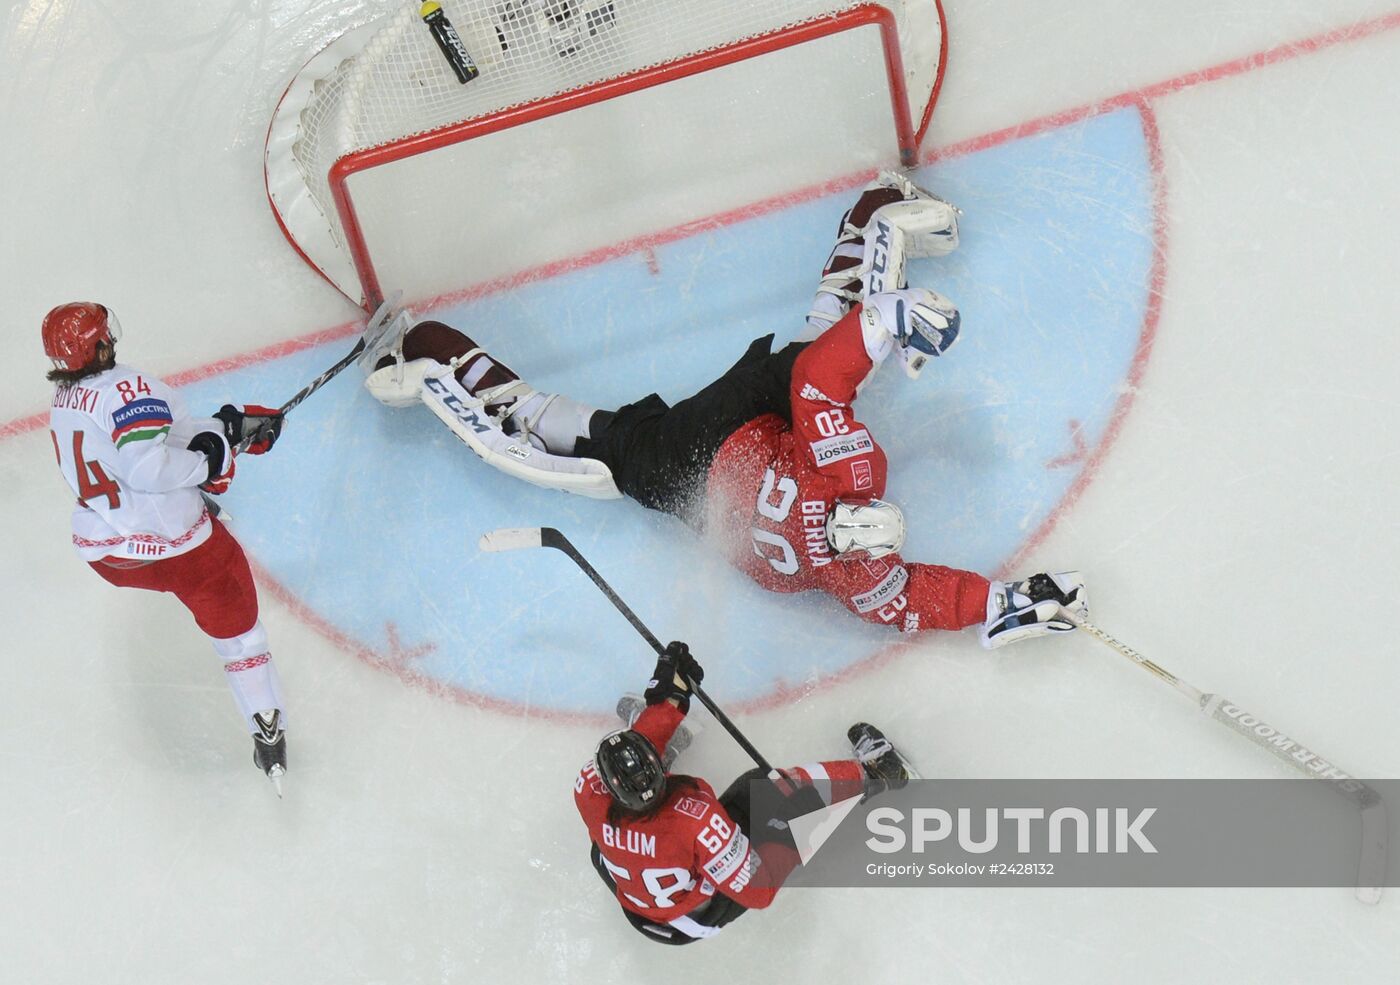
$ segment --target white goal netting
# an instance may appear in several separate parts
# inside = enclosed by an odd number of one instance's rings
[[[348,244],[333,202],[328,176],[336,161],[358,151],[400,143],[410,138],[697,54],[723,49],[783,28],[831,18],[868,4],[839,0],[444,0],[440,4],[479,74],[463,85],[422,17],[426,5],[410,0],[382,19],[343,36],[310,61],[288,88],[268,136],[268,188],[279,218],[300,251],[353,298],[339,259],[322,259],[328,250],[345,252]],[[937,78],[942,25],[934,0],[888,0],[881,4],[896,16],[911,120],[916,128],[925,117]]]

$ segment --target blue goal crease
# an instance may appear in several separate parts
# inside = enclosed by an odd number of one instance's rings
[[[838,672],[895,640],[892,630],[860,623],[830,598],[767,594],[730,569],[677,522],[628,502],[586,500],[524,484],[484,466],[423,408],[388,410],[364,392],[353,369],[295,410],[274,453],[243,464],[227,500],[239,537],[267,570],[323,619],[370,649],[382,649],[392,623],[405,650],[433,644],[412,666],[444,683],[491,699],[564,711],[604,713],[650,669],[649,651],[572,566],[551,551],[481,556],[475,540],[495,527],[551,525],[564,531],[660,637],[686,639],[724,677],[726,694],[739,701]],[[909,280],[949,295],[962,310],[962,338],[917,383],[887,369],[862,393],[857,412],[889,453],[889,497],[902,505],[911,523],[905,557],[989,572],[1015,553],[1060,501],[1076,478],[1074,428],[1089,450],[1102,440],[1143,331],[1153,250],[1152,177],[1139,115],[1130,108],[924,168],[915,179],[963,207],[960,250],[947,258],[914,261]],[[776,331],[780,344],[800,332],[834,225],[854,193],[820,199],[654,248],[656,273],[634,255],[439,310],[539,388],[559,390],[602,408],[655,392],[672,401],[693,393],[733,363],[753,337]],[[194,408],[231,401],[276,404],[340,356],[343,341],[195,383],[184,390]]]

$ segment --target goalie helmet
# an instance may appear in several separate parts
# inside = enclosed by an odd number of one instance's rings
[[[871,558],[878,558],[898,551],[905,541],[905,524],[902,512],[895,504],[877,499],[872,499],[867,501],[850,503],[837,500],[827,519],[827,539],[840,559],[858,553]]]
[[[604,737],[595,754],[595,763],[600,777],[615,800],[625,809],[634,812],[648,812],[660,804],[666,787],[666,773],[660,756],[654,746],[646,737],[631,729],[615,731]]]
[[[80,370],[94,362],[97,356],[97,346],[101,341],[113,346],[120,337],[120,325],[115,315],[104,306],[93,302],[71,302],[54,308],[45,317],[42,324],[43,349],[56,368],[70,372]]]

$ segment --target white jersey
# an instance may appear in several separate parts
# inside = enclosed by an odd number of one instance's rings
[[[72,516],[73,542],[80,556],[90,561],[109,556],[147,560],[177,556],[204,544],[213,530],[198,487],[210,474],[206,455],[186,449],[189,441],[202,430],[222,435],[222,425],[216,420],[190,417],[180,397],[162,381],[120,364],[102,373],[56,389],[49,421],[62,475],[79,500]]]

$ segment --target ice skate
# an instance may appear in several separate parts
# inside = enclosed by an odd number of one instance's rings
[[[254,749],[253,758],[255,765],[265,773],[273,785],[278,797],[282,797],[281,778],[285,775],[287,762],[285,732],[281,725],[281,713],[278,708],[253,714],[253,721],[258,731],[253,733]]]
[[[880,729],[867,723],[859,722],[848,728],[848,739],[851,743],[856,756],[870,780],[875,781],[874,789],[867,789],[867,796],[885,789],[902,789],[910,779],[916,779],[920,776],[905,757],[893,746]]]

